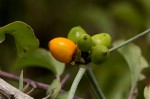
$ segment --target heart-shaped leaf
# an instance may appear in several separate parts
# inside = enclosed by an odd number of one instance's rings
[[[24,23],[20,21],[16,21],[16,22],[11,23],[5,26],[0,28],[0,43],[2,43],[5,39],[5,35],[8,34],[12,36],[14,38],[17,51],[18,56],[14,64],[14,67],[22,67],[33,66],[37,66],[44,67],[49,69],[53,72],[58,76],[61,75],[64,69],[64,64],[59,62],[55,60],[49,52],[43,49],[38,49],[39,45],[39,41],[38,40],[35,36],[33,31],[31,27]]]
[[[17,22],[14,22],[2,27],[0,27],[0,43],[2,43],[5,39],[5,34],[9,34],[9,35],[13,36],[14,40],[15,40],[15,44],[17,49],[18,56],[22,56],[27,52],[36,48],[38,48],[39,44],[39,42],[37,38],[36,38],[32,29],[30,26],[20,21],[15,21]]]
[[[130,80],[130,73],[129,72],[125,72],[123,76],[122,74],[122,77],[119,79],[117,81],[114,86],[116,86],[112,89],[111,90],[111,94],[110,92],[109,97],[106,98],[110,99],[128,99],[128,94],[130,93],[128,93],[130,89],[129,89],[131,85],[130,82],[129,78]]]
[[[46,68],[52,71],[56,76],[60,76],[63,72],[65,67],[65,64],[58,61],[54,59],[52,55],[51,56],[50,52],[44,49],[40,48],[37,49],[32,51],[31,51],[27,53],[26,53],[24,57],[18,57],[15,63],[14,62],[14,67],[16,68],[20,68],[32,66],[37,66]]]
[[[131,75],[131,89],[130,96],[132,97],[131,93],[132,94],[135,93],[137,90],[137,82],[140,80],[144,79],[146,77],[142,74],[142,70],[147,67],[149,66],[147,62],[143,56],[142,55],[141,50],[137,45],[133,44],[128,44],[130,45],[127,45],[119,49],[118,51],[125,59],[129,66],[130,71]],[[124,40],[120,40],[118,41],[117,41],[113,44],[116,46],[124,42]]]

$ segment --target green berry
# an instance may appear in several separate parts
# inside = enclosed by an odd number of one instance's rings
[[[106,46],[102,45],[97,45],[93,47],[91,54],[91,61],[96,64],[101,64],[102,63],[107,59],[109,50],[108,49]]]
[[[85,52],[89,52],[92,48],[93,42],[91,36],[87,34],[82,34],[78,37],[77,44],[78,47],[81,51]]]
[[[111,36],[109,34],[105,33],[99,33],[101,34],[97,34],[93,36],[92,37],[92,38],[94,45],[103,45],[109,48],[111,44]]]
[[[68,39],[72,40],[73,42],[77,43],[77,38],[82,34],[86,34],[86,32],[82,27],[78,26],[75,27],[74,27],[69,31],[68,35]]]

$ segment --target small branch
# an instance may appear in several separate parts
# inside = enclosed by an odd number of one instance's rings
[[[23,89],[23,92],[25,92],[28,88],[30,84],[28,82]]]
[[[81,67],[80,65],[80,68],[74,80],[70,90],[69,92],[68,99],[73,99],[75,92],[79,83],[79,82],[84,74],[86,70],[86,68],[83,64]]]
[[[150,29],[147,29],[147,30],[129,39],[123,43],[117,46],[110,49],[109,48],[109,52],[111,52],[120,48],[128,44],[129,43],[130,43],[135,40],[149,33],[150,31]]]
[[[70,75],[69,74],[65,75],[65,76],[61,82],[61,86],[62,88],[68,79],[69,79]]]
[[[48,86],[50,85],[39,82],[37,82],[27,78],[25,78],[24,77],[23,82],[30,85],[34,88],[37,88],[46,90],[50,87]],[[0,71],[0,76],[2,76],[13,80],[17,80],[18,82],[19,78],[19,77],[15,75],[5,72],[1,70]],[[63,82],[60,83],[64,84],[65,82],[68,78],[66,78],[69,76],[66,76],[66,77],[63,81],[62,79]]]
[[[34,88],[42,89],[46,90],[50,87],[48,86],[50,85],[39,82],[37,82],[27,78],[25,78],[24,77],[23,82],[27,84],[27,88],[29,84],[30,85]],[[14,80],[18,81],[19,79],[19,77],[10,73],[5,72],[1,70],[0,71],[0,76],[1,76]],[[61,89],[60,91],[61,93],[65,93],[65,91]],[[74,99],[79,99],[79,97],[77,96],[75,96]],[[64,84],[64,80],[62,80],[63,82]],[[64,79],[66,79],[65,77]],[[26,91],[26,88],[25,89]]]
[[[25,94],[29,95],[32,91],[33,92],[35,88],[33,88]]]
[[[92,86],[95,91],[97,95],[100,99],[106,99],[101,89],[100,88],[98,83],[92,71],[90,66],[87,66],[87,70],[86,73],[89,80],[92,85]]]
[[[49,86],[49,85],[43,83],[37,82],[27,78],[24,78],[23,81],[25,83],[29,83],[33,88],[37,88],[47,90]],[[19,77],[15,75],[5,72],[4,71],[0,70],[0,76],[6,77],[13,80],[17,80],[18,82],[19,78]]]
[[[0,77],[0,88],[1,92],[6,93],[4,94],[6,97],[10,97],[7,99],[33,99],[33,98],[25,94],[16,88],[12,86],[6,82],[2,79]]]
[[[49,99],[52,94],[51,93],[46,96],[47,97],[41,98],[44,99]]]

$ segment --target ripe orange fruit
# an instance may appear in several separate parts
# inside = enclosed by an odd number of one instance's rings
[[[49,49],[53,57],[57,60],[64,63],[69,63],[73,61],[73,57],[76,52],[77,47],[76,44],[72,41],[66,38],[60,37],[56,37],[58,38],[55,38],[50,41],[49,42]]]

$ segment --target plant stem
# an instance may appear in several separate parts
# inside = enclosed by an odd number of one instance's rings
[[[22,91],[23,91],[23,71],[22,69],[19,79],[19,90]]]
[[[133,41],[149,33],[150,31],[150,29],[148,29],[143,32],[129,39],[123,43],[117,46],[110,49],[109,48],[109,52],[111,52],[120,48]]]
[[[106,99],[101,89],[100,88],[98,83],[92,71],[91,66],[88,66],[86,73],[90,82],[91,83],[93,88],[95,91],[97,95],[100,99]]]
[[[61,82],[61,86],[62,88],[68,79],[69,79],[70,75],[69,74],[65,75],[65,76]]]
[[[73,99],[74,95],[80,80],[81,80],[82,77],[86,70],[86,69],[85,65],[81,65],[79,70],[74,80],[70,90],[69,92],[68,99]]]
[[[34,88],[42,89],[47,90],[49,87],[49,85],[47,84],[35,81],[32,80],[28,78],[25,78],[24,77],[23,82],[27,84],[27,85],[25,89],[25,91],[27,87],[30,85],[31,86]],[[1,76],[4,77],[14,80],[18,81],[19,79],[19,77],[13,74],[0,70],[0,78]],[[78,96],[74,96],[74,99],[79,99],[79,97]],[[65,93],[65,91],[61,89],[60,91],[61,93]]]
[[[34,81],[28,78],[24,78],[23,81],[25,83],[29,83],[32,87],[36,88],[43,89],[47,90],[49,86],[49,85],[42,83]],[[19,77],[10,73],[5,72],[1,70],[0,71],[0,76],[2,76],[13,80],[17,80],[18,82],[19,78]]]

